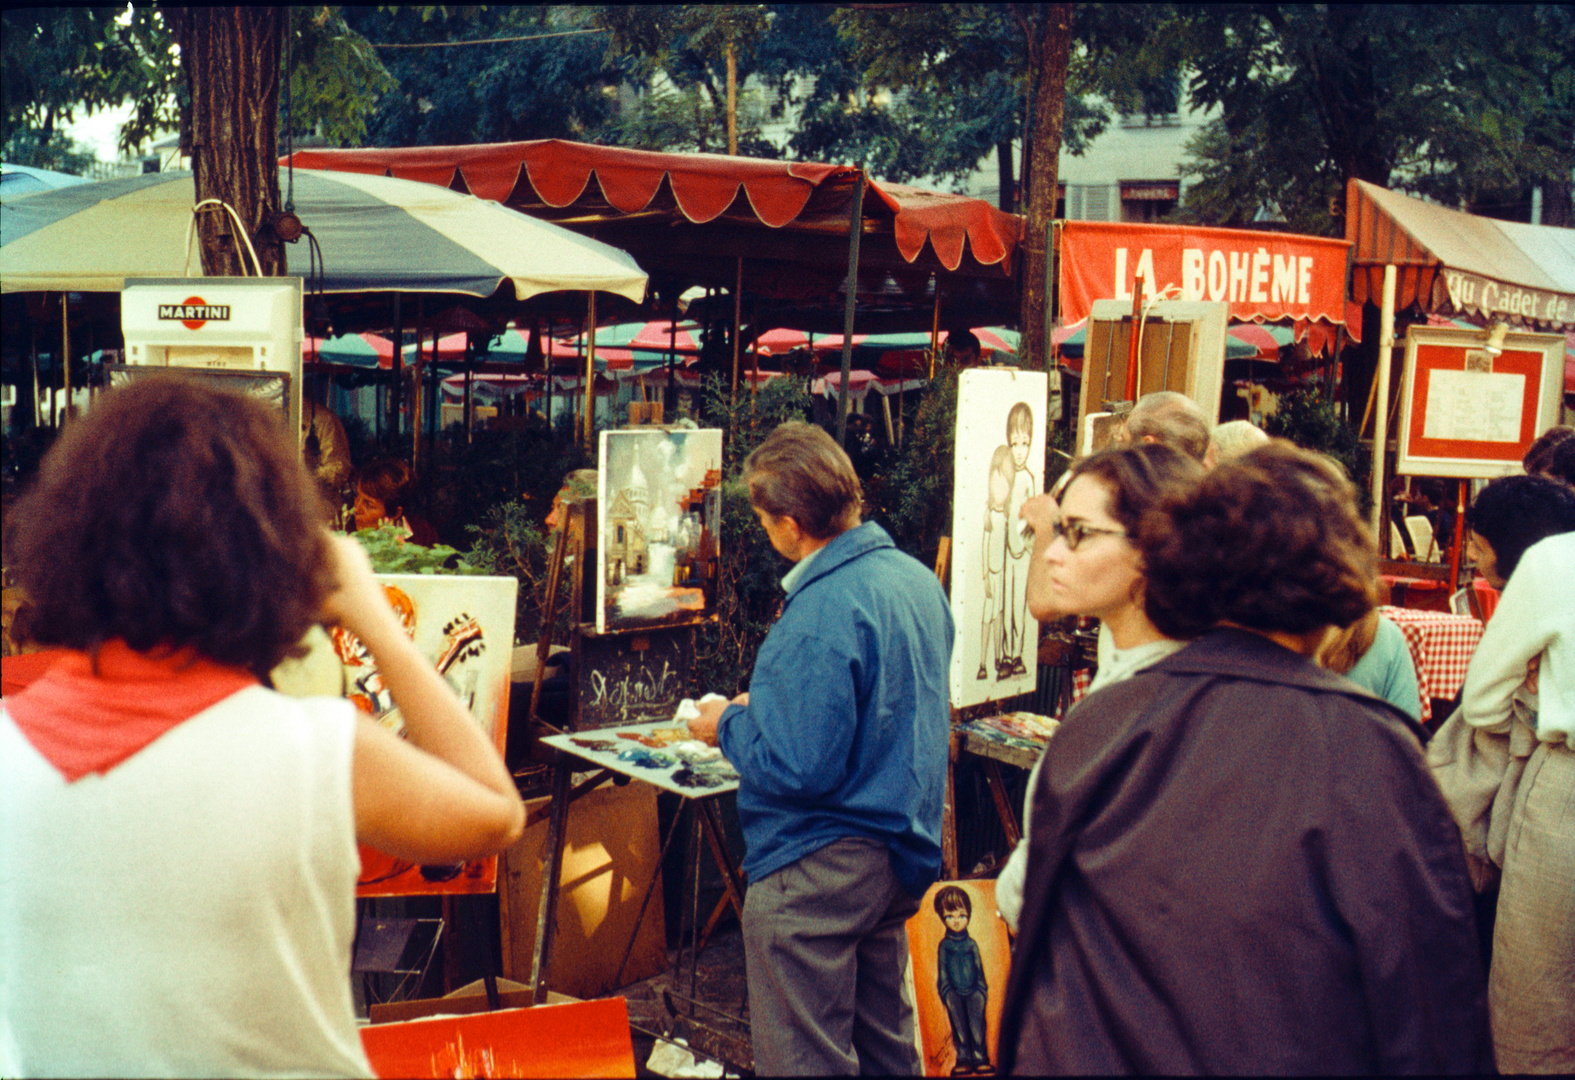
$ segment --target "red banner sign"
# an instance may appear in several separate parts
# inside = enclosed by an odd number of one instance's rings
[[[1061,232],[1060,271],[1061,314],[1064,325],[1086,318],[1095,299],[1131,300],[1137,288],[1146,300],[1162,293],[1170,299],[1228,301],[1232,320],[1322,319],[1332,324],[1344,322],[1348,241],[1332,238],[1207,227],[1066,221]]]

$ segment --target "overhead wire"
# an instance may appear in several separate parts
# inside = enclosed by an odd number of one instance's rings
[[[607,33],[606,29],[592,28],[510,37],[444,42],[390,43],[372,43],[373,48],[399,49],[457,47],[541,40],[577,35]]]

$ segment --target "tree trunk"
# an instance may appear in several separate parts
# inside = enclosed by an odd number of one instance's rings
[[[737,127],[737,75],[736,56],[734,42],[730,39],[726,46],[726,116],[728,155],[737,156],[738,150]]]
[[[1542,217],[1540,222],[1544,225],[1568,228],[1575,225],[1575,216],[1572,211],[1571,181],[1563,178],[1544,178],[1539,180],[1543,190]]]
[[[264,277],[281,275],[285,266],[283,246],[271,225],[279,207],[277,124],[281,50],[286,19],[285,10],[277,7],[194,7],[165,9],[180,47],[180,60],[188,81],[192,163],[197,203],[216,198],[235,210],[249,238]],[[211,276],[242,276],[255,273],[245,239],[237,235],[234,220],[222,210],[198,214],[198,236],[204,273]]]
[[[1034,106],[1031,119],[1032,129],[1025,209],[1025,232],[1021,246],[1023,282],[1020,322],[1022,337],[1020,354],[1032,369],[1047,364],[1049,342],[1047,300],[1048,231],[1054,214],[1058,174],[1058,157],[1063,135],[1065,97],[1072,32],[1072,3],[1043,5],[1047,9],[1033,21],[1037,39],[1030,44],[1036,64]]]

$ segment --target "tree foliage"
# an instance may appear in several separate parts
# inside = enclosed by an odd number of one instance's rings
[[[774,27],[782,11],[762,5],[611,5],[594,8],[596,23],[608,30],[606,61],[622,60],[631,76],[644,84],[661,75],[654,88],[641,94],[605,132],[606,141],[645,149],[727,153],[727,60],[730,49],[736,76],[735,109],[739,153],[746,156],[777,157],[780,153],[760,132],[765,113],[745,100],[743,84],[751,74],[767,74],[760,65],[764,55],[780,61],[782,49],[791,41]]]
[[[347,26],[365,40],[380,44],[416,46],[479,40],[489,44],[377,49],[390,76],[391,88],[378,97],[367,118],[367,141],[379,146],[441,145],[551,138],[597,141],[617,110],[617,93],[627,65],[605,61],[606,35],[573,32],[595,29],[588,8],[560,5],[526,7],[347,7],[342,9]],[[506,38],[531,39],[494,42]]]
[[[1260,207],[1276,207],[1292,226],[1307,232],[1338,233],[1343,226],[1329,211],[1352,177],[1472,207],[1539,184],[1563,195],[1552,199],[1568,217],[1570,168],[1575,167],[1575,20],[1564,6],[1316,5],[1188,5],[1180,9],[1158,45],[1190,63],[1192,101],[1222,112],[1192,143],[1187,218],[1221,224],[1247,224]]]
[[[63,7],[7,8],[0,15],[0,54],[4,105],[0,142],[11,143],[20,130],[39,132],[34,141],[47,146],[60,126],[75,120],[79,112],[87,113],[132,102],[135,111],[120,136],[123,150],[138,146],[158,130],[172,127],[177,120],[176,91],[178,73],[170,36],[159,10],[143,7]]]
[[[34,141],[50,146],[49,135],[84,112],[132,104],[133,113],[119,134],[120,149],[132,151],[160,133],[177,127],[188,102],[170,15],[182,9],[145,5],[110,7],[9,8],[4,11],[0,56],[3,60],[4,113],[0,141],[10,143],[19,131],[35,131]],[[292,125],[297,132],[315,131],[330,143],[357,144],[364,130],[364,117],[378,96],[394,84],[366,40],[347,25],[341,7],[317,5],[289,8]]]

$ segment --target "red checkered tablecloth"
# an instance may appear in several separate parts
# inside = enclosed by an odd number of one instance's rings
[[[1078,669],[1073,672],[1073,682],[1072,703],[1076,704],[1086,695],[1093,679],[1094,671],[1090,669]]]
[[[1452,699],[1461,687],[1472,655],[1482,635],[1484,625],[1473,616],[1399,607],[1379,607],[1379,613],[1399,626],[1408,644],[1416,669],[1423,725],[1432,720],[1431,698]]]

